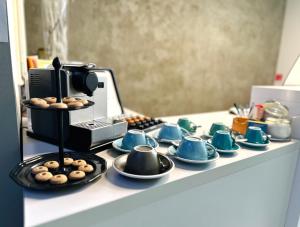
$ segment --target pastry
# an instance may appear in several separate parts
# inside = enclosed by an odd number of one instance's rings
[[[34,105],[42,108],[48,108],[50,105],[47,103],[46,103],[40,102],[42,103],[38,103]]]
[[[75,102],[77,100],[75,98],[71,97],[64,97],[63,100],[63,102],[67,104],[71,102]]]
[[[38,167],[34,167],[32,170],[32,173],[35,174],[37,174],[43,172],[48,172],[48,168],[44,166],[36,166]]]
[[[81,159],[73,161],[72,165],[76,167],[78,167],[82,165],[86,165],[87,164],[85,160]]]
[[[55,169],[59,167],[59,163],[56,161],[49,161],[45,163],[44,162],[44,166],[50,169]]]
[[[49,105],[51,106],[50,107],[61,109],[66,109],[69,107],[64,103],[53,103]]]
[[[78,170],[88,173],[92,172],[94,169],[92,165],[88,164],[84,165],[82,165],[78,167]]]
[[[67,166],[72,164],[74,160],[71,158],[68,157],[64,158],[64,165],[66,165]]]
[[[58,175],[54,175],[50,180],[50,183],[53,184],[63,184],[67,182],[68,180],[67,176],[63,174],[56,174]]]
[[[41,182],[45,182],[52,178],[53,177],[52,173],[48,172],[41,172],[37,174],[36,173],[35,178],[36,180]]]
[[[70,102],[66,105],[69,105],[67,106],[73,108],[85,106],[84,105],[83,103],[78,101],[73,101],[75,102]]]
[[[40,98],[31,98],[30,101],[31,104],[36,105],[41,105],[46,104],[48,103],[44,100]]]
[[[70,176],[68,176],[70,180],[79,180],[84,178],[85,176],[85,172],[77,170],[78,171],[73,171],[68,175]]]
[[[76,98],[76,101],[80,102],[84,105],[87,105],[89,103],[88,100],[79,98]]]
[[[56,103],[57,99],[56,97],[47,97],[43,99],[49,104]]]

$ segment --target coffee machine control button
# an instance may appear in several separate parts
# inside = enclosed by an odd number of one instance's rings
[[[98,77],[97,77],[96,73],[92,72],[93,73],[89,73],[86,77],[86,81],[85,85],[86,89],[85,88],[87,95],[92,96],[93,92],[96,90],[98,83]]]
[[[98,88],[104,88],[104,82],[98,82]]]

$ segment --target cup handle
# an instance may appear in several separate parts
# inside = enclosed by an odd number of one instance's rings
[[[194,131],[196,131],[197,128],[202,126],[197,126],[195,123],[191,122],[190,123],[190,128]]]
[[[158,145],[157,141],[151,136],[147,135],[146,136],[146,143],[151,146],[152,146],[151,141],[153,141],[155,147],[159,146]]]
[[[211,144],[207,142],[206,145],[210,147],[213,151],[211,155],[208,151],[208,156],[211,157],[215,154],[216,150],[216,148]]]
[[[269,137],[263,130],[262,132],[264,140],[264,144],[265,143],[269,142]]]
[[[186,135],[190,135],[190,132],[184,128],[180,127],[180,128]]]

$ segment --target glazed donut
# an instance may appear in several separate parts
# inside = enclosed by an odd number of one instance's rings
[[[72,158],[66,157],[64,159],[64,165],[66,165],[67,166],[72,164],[74,160]]]
[[[32,171],[33,174],[37,174],[43,172],[48,172],[48,168],[44,166],[37,166],[33,168]]]
[[[77,170],[78,171],[73,171],[68,175],[70,176],[68,176],[70,180],[79,180],[84,178],[85,176],[85,172]]]
[[[59,163],[56,161],[49,161],[45,163],[44,162],[44,166],[50,169],[55,169],[59,167]]]
[[[89,103],[88,100],[79,98],[76,98],[76,101],[80,102],[84,105],[87,105]]]
[[[78,167],[78,170],[88,173],[92,172],[94,169],[92,165],[88,164],[84,165],[82,165]]]
[[[41,172],[35,175],[35,179],[38,181],[45,182],[52,178],[53,177],[52,173],[48,172]]]
[[[40,98],[31,98],[30,101],[31,104],[36,105],[46,104],[48,103],[44,100]]]
[[[43,99],[49,104],[56,103],[57,102],[57,98],[55,97],[47,97]]]
[[[63,102],[67,104],[71,102],[75,102],[77,100],[75,98],[71,97],[64,97],[63,100]]]
[[[50,183],[53,184],[63,184],[67,182],[68,180],[67,176],[63,174],[56,174],[58,175],[54,175],[50,180]]]
[[[78,167],[82,165],[86,165],[87,164],[85,160],[81,159],[73,161],[72,165],[76,167]]]
[[[64,103],[54,103],[50,104],[50,108],[51,107],[59,109],[66,109],[69,107]]]
[[[78,101],[73,101],[75,102],[70,102],[66,105],[69,105],[67,106],[71,108],[82,107],[84,106],[84,104]]]
[[[42,103],[38,103],[34,105],[42,108],[48,108],[50,105],[47,103],[46,103],[40,102]]]

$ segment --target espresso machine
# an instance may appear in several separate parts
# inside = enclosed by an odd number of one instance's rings
[[[64,140],[66,148],[84,151],[90,151],[103,149],[110,145],[112,141],[123,136],[127,130],[127,122],[119,116],[123,114],[123,110],[113,71],[109,69],[102,69],[96,68],[94,64],[87,65],[63,65],[61,71],[61,87],[62,97],[71,97],[87,99],[96,103],[90,108],[68,112],[64,112],[63,120]],[[56,144],[58,140],[57,131],[57,115],[51,111],[35,110],[33,108],[29,114],[29,127],[26,135],[51,143]],[[47,69],[31,69],[29,72],[28,86],[29,94],[29,98],[36,98],[55,97],[58,90],[55,76],[55,72],[53,68]]]

